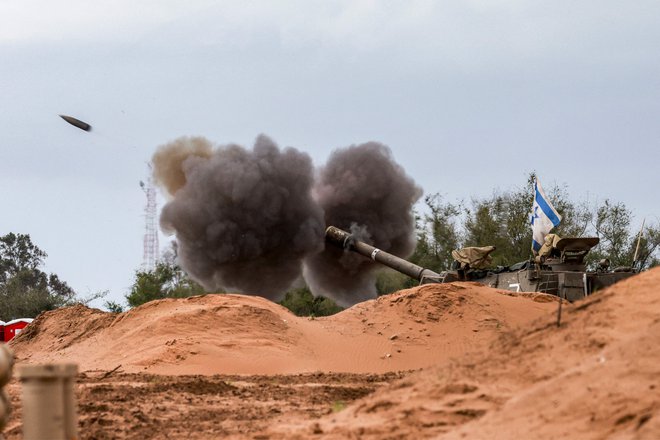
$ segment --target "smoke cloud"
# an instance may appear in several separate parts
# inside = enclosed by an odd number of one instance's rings
[[[277,301],[294,281],[301,276],[301,261],[306,256],[322,249],[324,227],[322,210],[312,198],[313,168],[310,156],[292,148],[280,149],[267,136],[259,136],[251,151],[234,144],[212,150],[208,141],[200,139],[180,139],[159,149],[154,160],[154,175],[173,197],[163,208],[160,220],[162,230],[176,234],[179,262],[184,270],[209,291],[224,289],[260,295]]]
[[[163,208],[160,220],[162,230],[176,234],[179,262],[184,270],[209,291],[226,290],[259,295],[276,301],[304,273],[305,280],[315,295],[324,294],[345,307],[375,296],[375,264],[361,256],[329,245],[324,247],[324,226],[333,225],[350,231],[358,238],[393,254],[406,257],[414,250],[414,221],[411,208],[423,192],[393,159],[390,150],[382,144],[371,142],[334,151],[325,166],[320,169],[315,182],[313,165],[309,156],[293,148],[279,149],[273,141],[263,135],[258,137],[252,151],[237,145],[215,147],[205,138],[181,138],[158,148],[153,160],[155,179],[172,198]]]
[[[208,159],[212,154],[212,144],[206,139],[202,137],[182,137],[168,144],[162,146],[158,148],[152,159],[154,180],[158,184],[167,192],[169,196],[173,196],[181,188],[185,185],[186,181],[184,166],[184,161],[192,156],[204,158]]]
[[[332,225],[349,231],[357,238],[383,250],[404,258],[410,255],[415,246],[414,223],[412,208],[423,192],[393,159],[389,148],[379,143],[370,142],[337,150],[331,155],[326,166],[321,169],[315,191],[318,202],[324,211],[326,225]],[[328,245],[323,252],[312,256],[306,260],[305,278],[313,293],[331,297],[341,305],[347,306],[376,296],[375,271],[379,266],[363,256]]]

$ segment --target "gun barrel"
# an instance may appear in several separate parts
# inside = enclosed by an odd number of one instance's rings
[[[412,263],[356,239],[349,233],[343,230],[333,226],[329,226],[326,230],[326,240],[331,243],[338,246],[355,252],[402,273],[412,278],[422,281],[426,278],[436,278],[441,276],[435,272]]]

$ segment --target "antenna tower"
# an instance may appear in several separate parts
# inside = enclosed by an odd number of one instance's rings
[[[143,242],[143,266],[144,270],[150,271],[154,269],[158,258],[159,247],[158,238],[158,233],[156,225],[157,213],[157,197],[155,188],[152,177],[152,168],[149,163],[149,176],[146,184],[140,180],[140,185],[147,198],[147,202],[144,209],[145,217],[145,232]]]

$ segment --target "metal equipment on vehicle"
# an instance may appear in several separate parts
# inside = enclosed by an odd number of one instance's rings
[[[594,237],[580,238],[562,238],[552,236],[536,258],[506,267],[484,268],[490,261],[489,254],[496,250],[492,246],[477,248],[467,248],[453,251],[454,262],[453,269],[439,273],[416,265],[356,239],[350,233],[333,226],[326,228],[326,241],[335,245],[362,255],[417,280],[422,284],[431,283],[443,283],[457,281],[475,281],[491,287],[519,292],[540,292],[555,295],[568,300],[573,301],[586,297],[595,291],[613,284],[636,273],[632,268],[622,267],[610,270],[608,261],[600,261],[597,271],[588,271],[584,259],[592,247],[598,244],[599,239]]]

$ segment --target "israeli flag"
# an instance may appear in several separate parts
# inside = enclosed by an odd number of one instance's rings
[[[538,179],[536,179],[535,186],[535,194],[530,221],[533,234],[532,249],[537,253],[544,242],[545,236],[556,226],[561,222],[561,217],[552,205],[550,201],[547,197]]]

